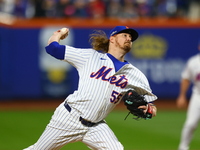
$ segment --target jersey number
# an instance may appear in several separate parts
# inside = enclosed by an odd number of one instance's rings
[[[122,96],[122,94],[118,93],[118,92],[113,90],[112,94],[111,95],[110,102],[115,104],[119,101]]]

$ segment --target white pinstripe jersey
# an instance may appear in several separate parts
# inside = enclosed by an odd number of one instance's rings
[[[193,88],[193,92],[198,93],[200,94],[200,54],[198,54],[193,56],[187,61],[187,62],[186,66],[182,73],[182,78],[188,79],[188,80],[192,81],[194,85]]]
[[[66,46],[65,56],[64,61],[66,61],[72,65],[77,69],[79,76],[79,81],[78,90],[72,94],[67,97],[66,100],[71,107],[79,112],[82,117],[88,120],[93,122],[97,122],[103,120],[114,107],[120,102],[120,98],[122,97],[122,93],[132,88],[136,88],[134,89],[141,94],[147,94],[150,96],[146,96],[147,101],[153,101],[158,98],[153,94],[151,92],[148,81],[142,72],[132,65],[131,64],[127,64],[120,69],[116,73],[114,65],[112,61],[107,54],[101,53],[95,50],[91,49],[83,49]]]

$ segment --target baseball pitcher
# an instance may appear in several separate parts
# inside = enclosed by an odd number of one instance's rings
[[[124,148],[115,135],[104,120],[108,114],[112,111],[114,107],[122,101],[135,119],[150,119],[156,115],[157,110],[153,103],[157,98],[157,96],[153,94],[146,77],[141,71],[125,60],[125,55],[131,50],[132,44],[138,37],[137,31],[125,26],[117,26],[111,30],[108,38],[104,31],[96,31],[90,35],[90,40],[92,47],[87,49],[73,47],[66,45],[60,45],[59,41],[67,37],[69,30],[68,28],[63,28],[53,33],[48,42],[48,46],[46,46],[46,52],[57,59],[62,60],[72,65],[77,69],[79,76],[79,80],[78,89],[66,98],[56,109],[49,123],[41,136],[36,143],[25,149],[26,150],[56,150],[61,148],[68,143],[80,141],[87,145],[90,149],[99,150],[123,150]]]

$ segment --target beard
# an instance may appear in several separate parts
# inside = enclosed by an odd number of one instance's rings
[[[129,52],[131,50],[131,46],[129,42],[128,45],[126,42],[123,47],[123,49],[127,52]]]
[[[116,46],[123,50],[127,53],[131,50],[131,46],[130,42],[126,42],[122,45],[121,46],[117,40],[116,42]]]

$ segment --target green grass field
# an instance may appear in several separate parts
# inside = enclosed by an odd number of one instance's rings
[[[137,121],[132,119],[131,114],[125,121],[124,119],[127,114],[127,111],[114,110],[107,118],[106,120],[108,124],[112,129],[125,148],[125,150],[176,150],[178,145],[181,131],[185,118],[186,112],[182,110],[183,111],[174,111],[160,110],[157,116],[151,120],[143,120]],[[43,131],[50,119],[53,112],[49,110],[47,111],[0,111],[0,117],[1,121],[0,126],[0,150],[21,150],[31,145],[36,141]],[[200,150],[200,129],[196,129],[191,145],[191,150]],[[62,150],[89,150],[86,146],[80,142],[76,143],[72,143],[62,148]]]

